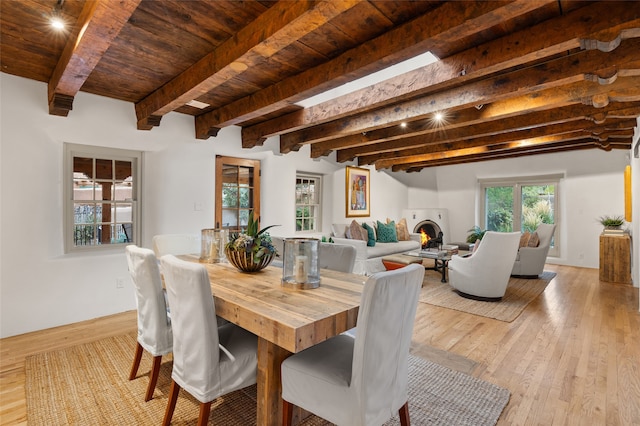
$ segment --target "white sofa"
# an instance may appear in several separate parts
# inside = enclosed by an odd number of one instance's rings
[[[333,224],[332,240],[337,244],[353,245],[356,249],[356,258],[353,273],[359,274],[370,275],[379,272],[384,271],[385,267],[382,263],[382,258],[389,255],[398,254],[420,249],[420,234],[410,234],[411,240],[407,241],[400,241],[392,243],[386,243],[376,242],[374,247],[368,247],[366,241],[354,239],[345,238],[345,230],[350,224]]]

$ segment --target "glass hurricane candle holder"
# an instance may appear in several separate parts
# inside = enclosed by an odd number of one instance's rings
[[[286,287],[301,289],[317,288],[320,284],[320,279],[318,262],[319,240],[311,238],[285,238],[283,248],[283,268],[282,285]]]
[[[223,229],[201,229],[201,251],[200,262],[207,263],[219,263],[225,261],[225,246],[227,242],[227,231]]]

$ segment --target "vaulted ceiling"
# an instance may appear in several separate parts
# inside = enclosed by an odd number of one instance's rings
[[[214,140],[219,129],[232,125],[242,126],[242,146],[250,149],[279,134],[281,152],[288,153],[309,144],[312,158],[336,154],[336,160],[398,171],[418,171],[428,167],[563,151],[630,149],[640,107],[640,2],[540,0],[484,1],[329,0],[323,1],[72,0],[4,0],[0,1],[1,71],[48,83],[49,114],[65,116],[73,113],[73,98],[81,91],[134,103],[138,130],[162,133],[162,117],[170,111],[194,116],[194,137]],[[439,61],[323,103],[303,109],[297,102],[430,50]],[[57,7],[68,25],[64,34],[52,31],[46,20]],[[187,104],[195,100],[209,105],[201,109]],[[435,120],[435,113],[442,113],[443,120]]]

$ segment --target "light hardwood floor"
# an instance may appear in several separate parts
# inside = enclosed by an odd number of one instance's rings
[[[545,269],[554,271],[558,274],[540,297],[533,301],[515,321],[508,323],[425,304],[419,303],[412,351],[418,353],[432,351],[431,347],[466,357],[476,363],[470,374],[511,390],[511,398],[497,425],[640,425],[640,314],[638,310],[638,289],[628,285],[606,283],[598,281],[598,270],[549,265]],[[78,344],[104,337],[135,330],[135,312],[126,313],[0,340],[0,425],[26,424],[24,359],[31,354]]]

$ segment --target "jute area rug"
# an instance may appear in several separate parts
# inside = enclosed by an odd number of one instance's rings
[[[145,352],[136,380],[128,381],[128,375],[134,351],[135,335],[127,334],[69,348],[34,355],[26,359],[26,384],[27,418],[29,425],[161,425],[166,405],[170,385],[171,361],[163,362],[154,398],[145,404],[144,399],[152,357]],[[409,405],[411,420],[414,425],[494,425],[511,396],[508,390],[459,372],[454,371],[418,357],[410,356]],[[219,398],[213,403],[209,423],[219,425],[255,425],[256,412],[255,385]],[[171,425],[192,425],[197,423],[198,402],[181,390]],[[331,424],[312,415],[302,423],[306,426],[323,426]],[[400,421],[396,417],[386,425],[397,425]]]
[[[528,279],[511,277],[504,297],[498,302],[479,301],[465,298],[456,293],[449,284],[440,282],[440,274],[432,274],[427,271],[420,297],[420,302],[496,319],[502,321],[511,322],[519,316],[529,303],[541,294],[556,274],[552,272],[546,271],[537,279]]]

